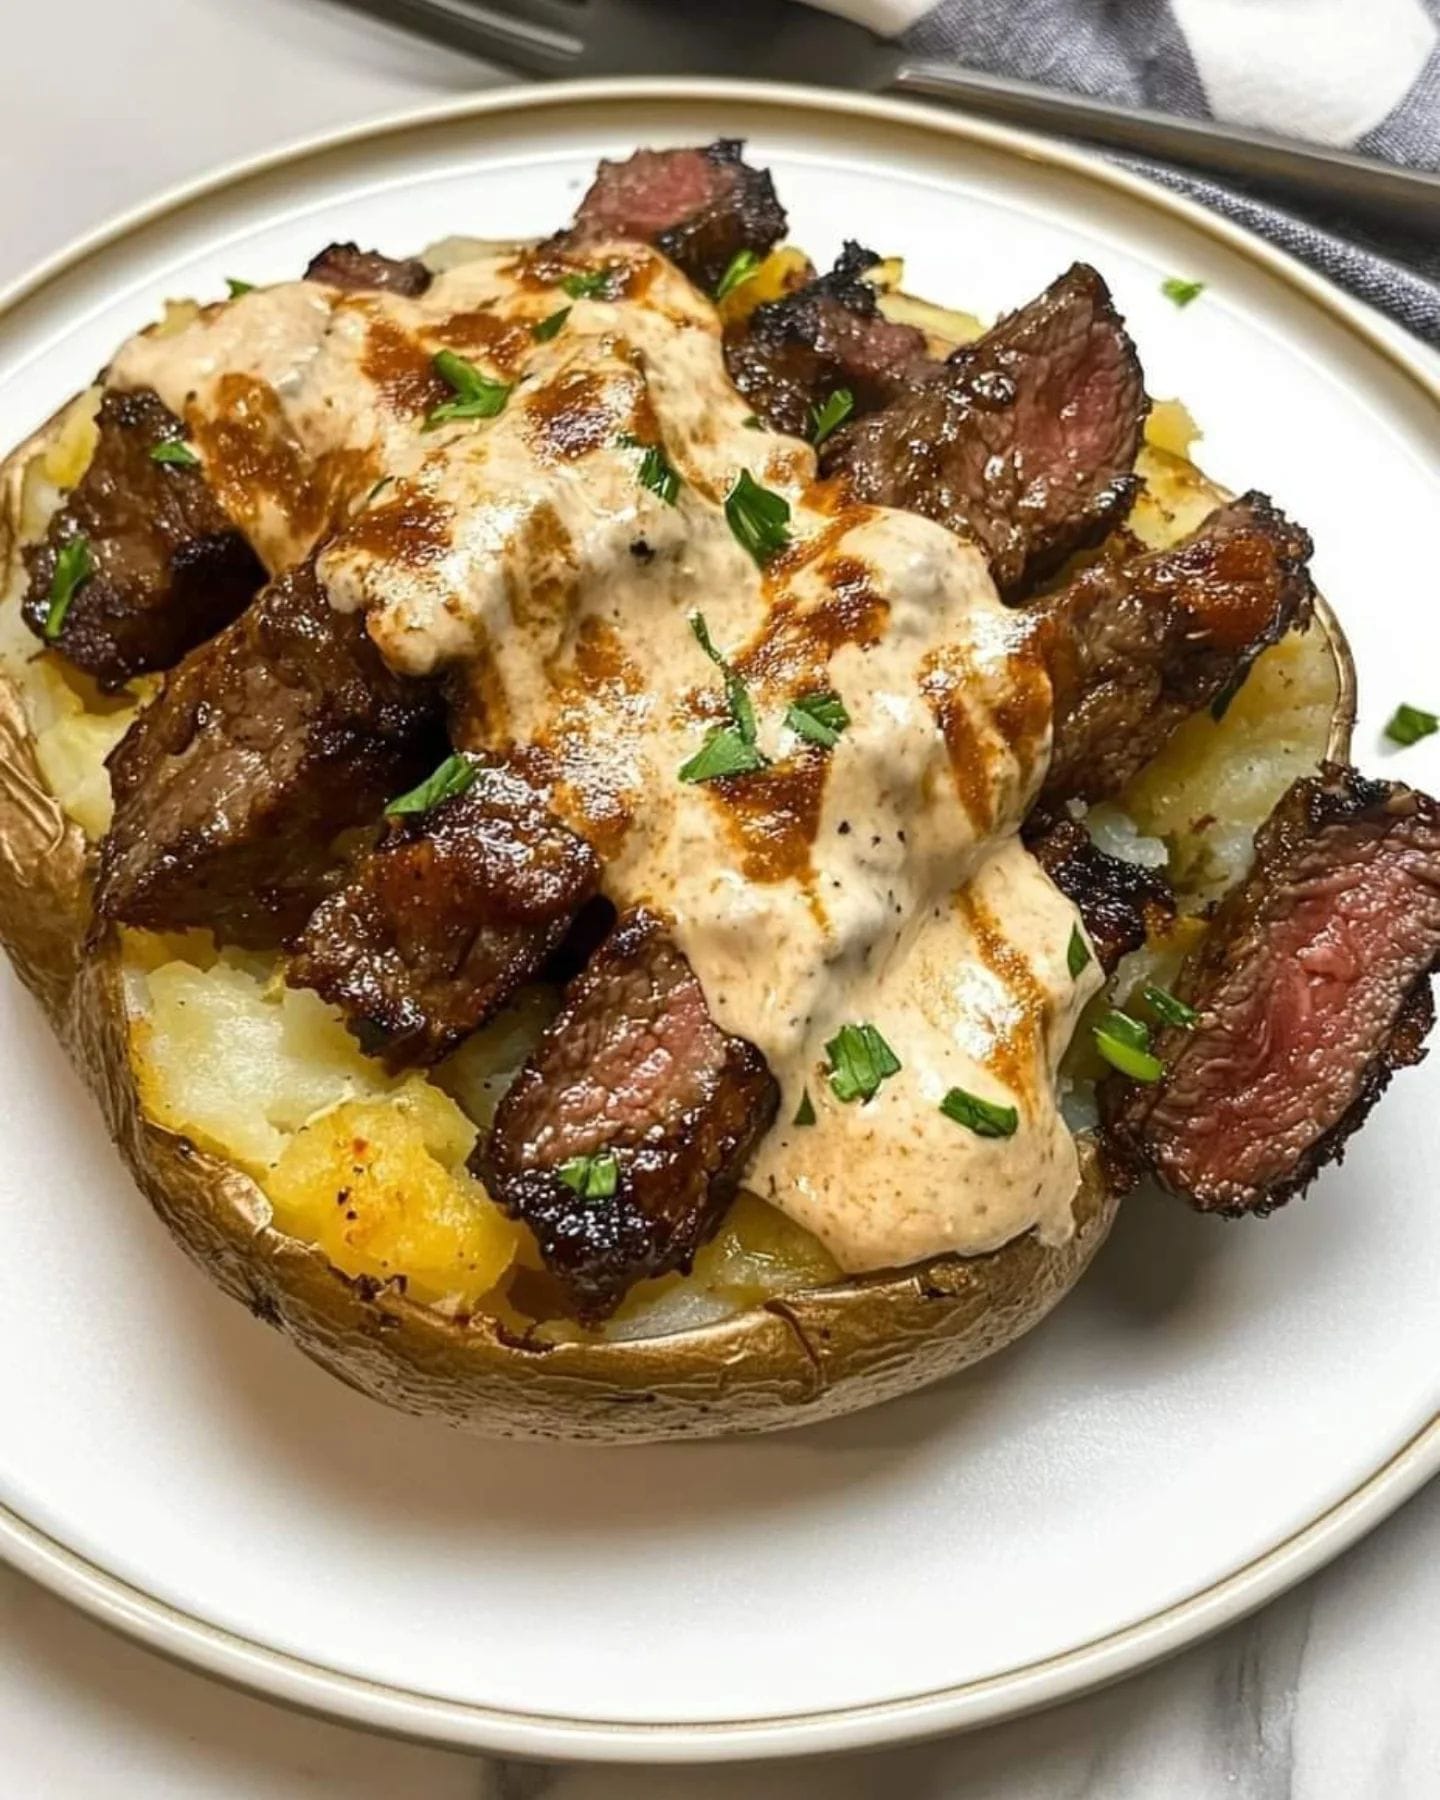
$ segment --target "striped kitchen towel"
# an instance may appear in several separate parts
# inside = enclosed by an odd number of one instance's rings
[[[1417,166],[1440,170],[1440,0],[938,0],[811,0],[903,42],[914,52],[1128,104],[1234,122]],[[1146,173],[1205,202],[1281,245],[1431,342],[1440,344],[1440,217],[1430,235],[1379,234],[1338,210],[1286,213],[1244,192],[1154,164],[1134,164]]]

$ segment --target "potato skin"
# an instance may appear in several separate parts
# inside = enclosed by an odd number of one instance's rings
[[[388,1404],[485,1436],[629,1443],[765,1432],[834,1417],[923,1387],[1002,1349],[1036,1324],[1073,1286],[1109,1232],[1117,1207],[1091,1145],[1081,1141],[1082,1178],[1070,1240],[1047,1247],[1031,1232],[988,1255],[942,1258],[898,1274],[861,1278],[762,1305],[714,1325],[658,1339],[537,1345],[520,1342],[489,1319],[462,1325],[398,1290],[344,1276],[318,1251],[271,1228],[268,1202],[249,1177],[143,1117],[130,1063],[118,941],[113,931],[92,938],[87,845],[42,783],[19,692],[0,674],[0,940],[100,1103],[110,1130],[136,1180],[180,1245],[221,1287],[350,1386]],[[15,556],[21,471],[44,434],[15,452],[4,469],[0,568],[10,570]],[[1328,615],[1324,624],[1342,670],[1349,659]]]

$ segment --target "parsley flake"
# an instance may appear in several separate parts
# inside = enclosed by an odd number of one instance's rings
[[[68,541],[58,553],[50,586],[49,602],[43,625],[43,634],[46,642],[54,642],[59,636],[75,594],[94,575],[94,563],[88,540],[83,536],[76,536]]]
[[[1150,1032],[1143,1023],[1120,1011],[1111,1011],[1093,1028],[1096,1047],[1104,1059],[1121,1072],[1140,1082],[1153,1083],[1163,1075],[1163,1064],[1150,1050]]]
[[[601,297],[607,295],[613,271],[610,267],[601,270],[578,272],[564,277],[559,285],[572,300]]]
[[[226,277],[226,283],[230,298],[236,298],[253,291],[255,284],[235,278]]]
[[[532,338],[537,342],[544,343],[553,340],[563,327],[573,308],[563,307],[530,327]]]
[[[783,496],[765,488],[756,482],[748,469],[742,469],[724,502],[726,517],[734,536],[761,567],[789,544],[790,506]]]
[[[1078,926],[1074,926],[1067,949],[1067,967],[1072,980],[1077,979],[1092,960],[1091,953],[1085,939]]]
[[[1165,989],[1153,984],[1146,984],[1141,990],[1143,999],[1165,1024],[1187,1030],[1193,1030],[1199,1020],[1199,1012]]]
[[[1202,281],[1181,279],[1172,277],[1162,281],[1161,292],[1179,308],[1183,308],[1191,304],[1205,289],[1206,284]]]
[[[607,1150],[574,1157],[559,1165],[555,1172],[560,1180],[582,1200],[607,1199],[615,1194],[618,1186],[619,1166],[615,1154]]]
[[[511,385],[489,380],[470,361],[447,349],[442,349],[431,359],[434,370],[454,391],[456,398],[433,409],[424,421],[427,430],[449,420],[494,417],[504,410],[512,389]]]
[[[654,493],[667,505],[674,506],[682,483],[679,474],[669,462],[663,445],[646,443],[628,434],[624,434],[619,441],[627,447],[641,450],[643,454],[637,476],[642,486]]]
[[[846,1103],[858,1100],[868,1103],[875,1096],[882,1082],[900,1071],[902,1065],[882,1035],[871,1023],[847,1024],[826,1044],[831,1088],[837,1099]]]
[[[811,410],[812,433],[812,443],[818,448],[830,434],[848,419],[854,409],[854,396],[850,389],[840,388],[830,394],[822,405]]]
[[[165,440],[155,445],[149,452],[150,460],[158,464],[189,468],[199,467],[200,459],[188,444],[179,440]]]
[[[751,278],[761,265],[761,258],[753,249],[741,249],[731,260],[721,277],[715,291],[716,303],[722,302],[738,287]]]
[[[1008,1138],[1015,1134],[1019,1121],[1018,1108],[990,1102],[962,1088],[956,1087],[949,1090],[940,1103],[939,1110],[948,1118],[979,1136],[990,1138]]]
[[[679,779],[688,783],[702,783],[713,780],[755,773],[768,767],[768,760],[752,741],[748,741],[737,726],[715,728],[697,753],[683,764],[678,771]]]
[[[461,795],[473,785],[478,773],[478,766],[463,755],[456,753],[447,758],[432,774],[415,787],[391,802],[386,809],[387,818],[424,814],[443,802]]]
[[[792,1122],[795,1127],[810,1127],[815,1125],[817,1121],[816,1111],[807,1086],[802,1092],[802,1097]]]
[[[790,705],[785,715],[785,724],[802,738],[823,748],[833,748],[850,722],[850,717],[840,696],[831,690],[802,696]]]
[[[1393,743],[1405,747],[1410,746],[1440,729],[1440,720],[1436,714],[1402,703],[1397,708],[1384,728],[1384,736]]]

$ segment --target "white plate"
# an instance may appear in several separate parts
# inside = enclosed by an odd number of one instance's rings
[[[1440,1464],[1440,1206],[1440,1059],[1401,1078],[1343,1167],[1271,1222],[1228,1226],[1138,1198],[1080,1291],[1019,1347],[942,1388],[852,1419],[769,1440],[619,1451],[485,1444],[389,1412],[339,1386],[216,1292],[179,1257],[120,1169],[90,1104],[8,970],[0,1007],[9,1050],[0,1156],[9,1287],[0,1321],[0,1549],[23,1568],[149,1643],[266,1692],[416,1735],[537,1755],[677,1759],[831,1749],[979,1723],[1116,1676],[1255,1606],[1372,1525]],[[1027,298],[1077,256],[1100,265],[1132,323],[1155,393],[1186,395],[1205,428],[1204,462],[1224,484],[1263,486],[1317,532],[1317,573],[1351,633],[1362,677],[1357,756],[1379,767],[1378,725],[1398,700],[1440,701],[1440,598],[1425,541],[1440,505],[1435,384],[1372,330],[1361,310],[1237,232],[1096,163],[955,117],[797,91],[699,83],[561,88],[488,96],[294,151],[167,200],[58,261],[12,297],[0,324],[0,444],[18,441],[170,295],[221,293],[223,276],[284,279],[336,236],[402,253],[446,233],[527,234],[565,220],[599,153],[741,133],[775,174],[797,240],[823,260],[850,234],[907,258],[913,290],[989,314]],[[1180,312],[1158,290],[1171,274],[1205,279],[1204,299]],[[1398,765],[1423,784],[1440,778],[1437,738]]]

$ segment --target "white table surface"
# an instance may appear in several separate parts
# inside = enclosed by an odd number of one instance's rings
[[[1042,1716],[943,1744],[828,1763],[692,1772],[508,1767],[373,1737],[242,1696],[120,1641],[13,1574],[0,1568],[0,1796],[18,1800],[528,1800],[998,1800],[1436,1800],[1440,1790],[1440,1483],[1342,1561],[1247,1624],[1124,1686]],[[105,217],[182,178],[285,139],[497,81],[492,71],[312,0],[3,0],[6,52],[0,60],[0,285]]]

